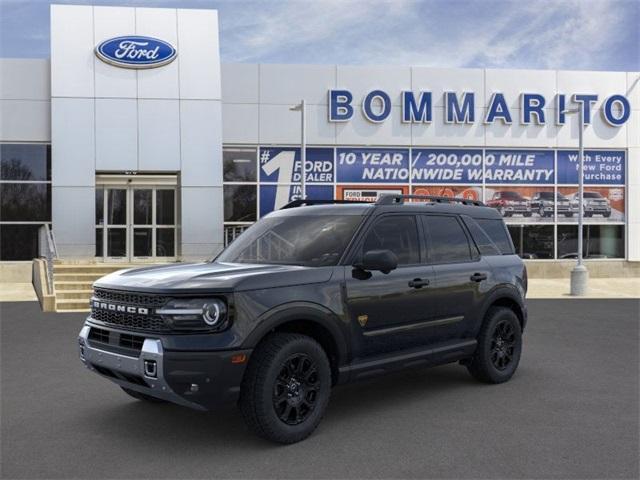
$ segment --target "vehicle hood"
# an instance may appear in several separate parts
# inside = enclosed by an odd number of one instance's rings
[[[187,263],[145,267],[117,271],[101,278],[94,283],[94,287],[131,291],[180,294],[200,292],[230,292],[282,287],[327,282],[331,277],[334,267],[310,267],[283,265],[266,265],[223,263]]]

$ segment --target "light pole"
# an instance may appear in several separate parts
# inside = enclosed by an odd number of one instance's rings
[[[301,189],[301,198],[306,200],[306,122],[305,101],[303,98],[300,103],[296,105],[290,107],[289,110],[294,111],[301,111],[301,179],[300,183]]]
[[[583,262],[583,231],[584,203],[583,199],[584,193],[584,147],[583,143],[584,123],[584,101],[579,108],[564,111],[563,113],[579,113],[579,132],[578,136],[579,142],[579,156],[578,173],[579,185],[578,198],[579,202],[578,221],[578,239],[577,264],[571,271],[570,294],[573,296],[583,296],[587,293],[589,272]]]

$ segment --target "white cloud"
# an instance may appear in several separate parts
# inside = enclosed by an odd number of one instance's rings
[[[639,18],[640,2],[603,0],[525,1],[448,2],[440,0],[418,2],[318,0],[314,2],[293,1],[270,4],[244,4],[243,12],[221,10],[223,57],[228,61],[282,61],[302,63],[400,64],[438,66],[479,66],[494,67],[603,69],[607,67],[614,51],[626,48],[620,55],[626,55],[629,70],[638,67],[638,27],[625,28],[623,22]]]
[[[65,3],[128,4],[138,6],[217,8],[220,15],[222,60],[226,62],[384,64],[421,65],[443,67],[504,67],[519,68],[640,70],[640,0],[280,0],[270,1],[248,0],[54,0]],[[0,0],[0,55],[19,57],[47,56],[49,51],[48,38],[48,16],[50,0]]]

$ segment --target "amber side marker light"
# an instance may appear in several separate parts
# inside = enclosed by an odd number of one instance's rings
[[[241,364],[246,362],[247,358],[246,354],[236,354],[238,355],[233,355],[231,358],[231,363],[234,364]]]

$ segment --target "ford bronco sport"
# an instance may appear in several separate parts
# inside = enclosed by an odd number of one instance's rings
[[[79,335],[79,356],[88,369],[116,383],[130,396],[149,402],[167,401],[204,411],[226,401],[237,401],[249,427],[261,436],[279,443],[300,442],[314,431],[326,410],[332,386],[396,369],[459,362],[479,381],[496,384],[509,380],[518,366],[527,316],[525,301],[527,278],[523,262],[516,254],[500,213],[476,201],[412,195],[384,195],[374,203],[296,201],[256,222],[211,262],[148,267],[115,272],[95,282],[90,314]]]

